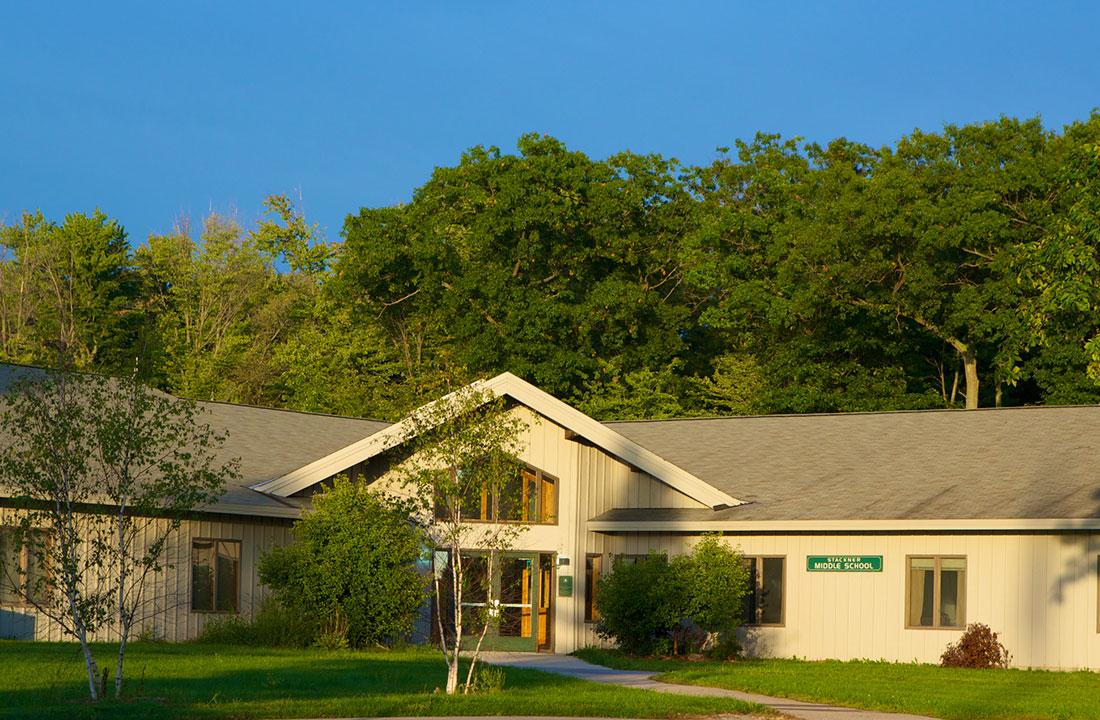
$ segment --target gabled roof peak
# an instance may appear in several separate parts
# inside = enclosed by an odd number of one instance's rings
[[[739,505],[739,500],[710,485],[573,407],[509,372],[505,372],[493,377],[471,383],[470,388],[487,392],[497,397],[506,396],[581,437],[620,460],[649,474],[701,503],[714,507]],[[291,495],[405,442],[411,429],[411,424],[407,418],[338,451],[280,477],[251,486],[255,490],[283,497]],[[456,394],[452,393],[428,404],[425,408],[446,402]]]

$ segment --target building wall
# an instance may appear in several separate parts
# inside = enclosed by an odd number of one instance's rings
[[[1056,534],[913,535],[905,534],[728,536],[726,541],[749,555],[778,555],[786,557],[785,626],[747,629],[746,651],[757,656],[852,660],[857,659],[936,663],[948,643],[958,640],[962,630],[934,629],[905,629],[906,555],[961,555],[966,557],[966,623],[981,622],[990,626],[1009,650],[1013,666],[1058,669],[1100,669],[1100,634],[1098,630],[1098,566],[1100,535],[1079,533]],[[883,572],[849,573],[807,572],[806,561],[808,555],[883,555]],[[653,534],[622,541],[637,548],[648,547],[671,554],[689,551],[696,538]]]
[[[267,593],[259,580],[257,569],[260,558],[269,548],[288,542],[290,538],[290,522],[282,520],[211,515],[207,518],[184,521],[178,530],[171,534],[163,555],[164,569],[149,579],[142,611],[143,620],[135,624],[134,637],[146,632],[155,638],[172,641],[184,641],[199,637],[206,621],[222,614],[191,612],[191,539],[212,539],[239,540],[241,544],[239,607],[241,616],[252,618]],[[58,624],[28,606],[0,606],[0,638],[51,640],[67,640]],[[0,526],[12,524],[18,511],[8,508],[0,508]],[[155,526],[149,527],[145,537],[156,537],[166,526],[167,520],[154,520]],[[117,633],[113,628],[95,634],[92,640],[117,640]]]

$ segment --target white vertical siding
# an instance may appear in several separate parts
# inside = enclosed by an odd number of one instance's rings
[[[958,639],[961,630],[905,629],[905,579],[907,555],[964,555],[967,559],[966,622],[983,622],[996,631],[1012,655],[1013,666],[1059,669],[1100,669],[1100,634],[1097,630],[1097,557],[1100,553],[1100,535],[1068,533],[1061,534],[869,535],[728,535],[726,541],[749,555],[781,555],[786,557],[785,626],[751,628],[746,646],[757,655],[817,659],[862,659],[937,663],[947,644]],[[883,555],[884,569],[878,573],[807,572],[807,555],[837,555]],[[689,551],[696,538],[648,533],[631,540],[608,538],[602,543],[609,552],[627,551],[607,545],[646,546],[678,553]],[[590,632],[585,639],[592,644],[598,641]]]
[[[259,581],[256,569],[262,555],[274,546],[284,544],[290,540],[290,522],[283,520],[243,517],[211,516],[204,518],[184,521],[179,529],[170,535],[162,558],[164,569],[148,579],[144,596],[145,618],[134,627],[135,636],[147,632],[158,639],[177,641],[193,639],[201,633],[204,620],[212,615],[190,612],[191,538],[214,538],[241,541],[241,557],[239,581],[239,608],[242,616],[251,617],[267,595]],[[67,639],[59,625],[31,608],[22,606],[0,606],[0,638],[29,638],[28,629],[32,630],[34,639],[55,641]],[[147,542],[167,526],[167,520],[158,520],[143,533]],[[0,525],[12,523],[18,511],[8,508],[0,508]],[[117,634],[114,628],[96,634],[93,640],[117,640]]]

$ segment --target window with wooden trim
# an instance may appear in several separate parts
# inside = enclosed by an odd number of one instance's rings
[[[558,479],[540,470],[522,466],[517,472],[495,487],[484,486],[472,489],[469,496],[461,499],[463,517],[472,522],[518,522],[538,524],[557,524],[558,500]],[[437,496],[435,500],[437,519],[447,518],[446,498]]]
[[[746,625],[759,626],[782,626],[785,622],[785,556],[747,556],[746,560],[749,572],[748,590],[743,600],[742,622]]]
[[[940,556],[907,556],[906,619],[906,628],[953,629],[965,627],[966,603],[966,556]]]
[[[598,591],[598,585],[602,575],[603,556],[599,554],[588,554],[586,558],[585,573],[585,622],[595,622],[599,620],[599,613],[596,607],[596,602]]]
[[[0,605],[19,606],[43,603],[46,599],[47,591],[41,555],[47,535],[41,531],[32,531],[32,535],[20,541],[15,527],[0,527]]]
[[[234,613],[239,612],[239,598],[241,542],[237,540],[209,539],[196,539],[192,542],[191,565],[191,611],[198,612]]]

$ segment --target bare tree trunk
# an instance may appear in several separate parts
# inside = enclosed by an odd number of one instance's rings
[[[995,407],[999,408],[1002,407],[1003,393],[1003,382],[997,381],[995,388]]]
[[[116,699],[121,698],[125,653],[133,616],[127,614],[126,599],[127,567],[125,550],[127,545],[125,541],[127,527],[124,506],[120,506],[118,521],[118,541],[119,575],[117,592],[118,596],[118,611],[120,626],[120,636],[114,685],[114,694]]]
[[[99,695],[97,684],[99,672],[97,664],[88,643],[87,634],[83,620],[78,609],[75,595],[70,588],[67,593],[72,618],[77,637],[80,643],[85,662],[91,699],[95,701],[99,701]]]
[[[979,406],[979,378],[976,353],[972,347],[968,346],[962,351],[965,379],[965,389],[966,409],[977,409]]]
[[[462,579],[460,549],[459,545],[453,544],[451,548],[452,556],[451,564],[452,570],[454,637],[452,652],[449,660],[446,693],[452,695],[457,693],[459,673],[459,667],[462,633]]]

